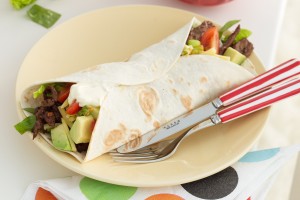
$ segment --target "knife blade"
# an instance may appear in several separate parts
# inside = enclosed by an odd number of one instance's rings
[[[139,149],[157,142],[193,125],[200,122],[214,114],[218,108],[222,106],[222,102],[218,99],[215,100],[205,105],[190,111],[189,112],[178,117],[168,122],[157,129],[152,130],[135,139],[121,146],[116,149],[119,153],[125,153],[133,151]],[[130,145],[131,142],[134,144],[138,144],[140,145]]]

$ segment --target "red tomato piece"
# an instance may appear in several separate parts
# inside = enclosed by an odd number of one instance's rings
[[[208,50],[215,47],[217,55],[219,52],[219,48],[220,44],[219,35],[217,27],[211,27],[203,34],[200,40],[202,45],[203,45],[204,49],[204,50]]]
[[[58,94],[58,100],[61,104],[62,103],[68,98],[70,91],[70,89],[71,85],[67,85],[66,87],[61,90]]]
[[[78,112],[81,108],[79,105],[79,103],[75,101],[73,101],[73,103],[66,109],[66,113],[70,115],[74,115],[78,113]]]

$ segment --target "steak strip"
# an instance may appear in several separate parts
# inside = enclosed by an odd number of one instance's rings
[[[247,57],[249,57],[253,51],[254,49],[253,44],[247,39],[245,38],[241,40],[232,46],[235,49]]]
[[[209,21],[203,21],[200,25],[192,29],[189,34],[188,39],[189,40],[193,39],[198,40],[200,40],[202,36],[209,28],[214,27],[216,26],[211,22]]]
[[[233,43],[237,35],[240,31],[240,25],[238,25],[234,32],[231,34],[230,35],[224,44],[221,46],[220,50],[220,54],[223,55],[227,48],[231,46]]]

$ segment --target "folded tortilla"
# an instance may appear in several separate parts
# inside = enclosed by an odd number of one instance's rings
[[[244,68],[229,61],[223,60],[217,57],[206,55],[200,55],[180,56],[191,28],[194,23],[198,23],[196,19],[192,19],[189,23],[173,34],[160,42],[149,47],[135,54],[126,62],[119,62],[103,64],[66,76],[51,80],[36,83],[26,89],[23,93],[21,99],[21,107],[33,107],[37,106],[36,100],[32,98],[32,93],[42,84],[56,82],[69,82],[78,83],[71,87],[70,95],[68,100],[71,102],[75,99],[82,105],[92,105],[101,107],[99,116],[94,128],[87,152],[83,154],[68,152],[81,162],[89,161],[151,130],[159,127],[172,119],[212,100],[221,94],[246,81],[253,77],[253,74]],[[48,143],[52,142],[43,134]]]

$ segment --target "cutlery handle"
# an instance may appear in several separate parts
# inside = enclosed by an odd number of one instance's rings
[[[223,106],[227,106],[239,101],[249,96],[254,94],[271,87],[273,85],[282,81],[290,78],[298,74],[300,74],[300,61],[297,59],[291,59],[271,69],[249,81],[238,87],[220,96],[219,98],[221,101]]]
[[[229,107],[222,110],[217,113],[222,123],[226,123],[227,122],[256,111],[271,105],[272,104],[279,101],[297,94],[300,93],[300,78],[299,76],[295,78],[284,83],[267,90],[251,97],[234,105]]]

